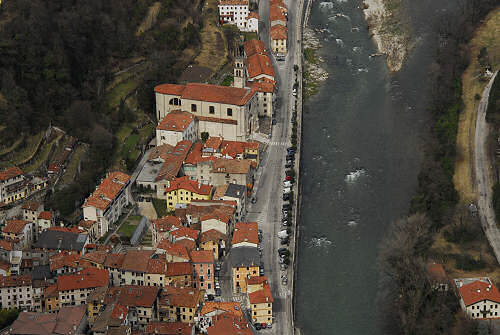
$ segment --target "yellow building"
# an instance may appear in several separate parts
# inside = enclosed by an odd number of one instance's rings
[[[184,323],[193,323],[196,315],[203,302],[204,296],[204,291],[189,287],[166,286],[161,292],[158,304],[159,316],[160,321],[166,321],[171,322],[180,321]]]
[[[287,52],[287,34],[288,28],[281,24],[277,24],[277,25],[272,26],[270,30],[271,44],[271,49],[273,53],[277,53],[286,54]]]
[[[213,252],[215,261],[216,259],[217,261],[222,254],[222,252],[225,248],[226,235],[222,233],[215,229],[211,229],[200,234],[200,241],[199,246],[201,250],[208,250]]]
[[[273,299],[271,293],[270,287],[266,280],[263,284],[263,288],[254,292],[248,293],[248,301],[249,307],[251,311],[252,323],[261,323],[272,324],[272,318],[273,320],[272,311]]]
[[[192,265],[190,262],[172,262],[167,264],[167,268],[164,286],[170,285],[183,286],[187,287],[191,286],[193,280],[192,276],[193,272]]]
[[[44,311],[47,312],[54,312],[58,310],[59,310],[59,301],[58,297],[59,297],[57,289],[57,284],[55,284],[46,288],[45,288],[43,297],[44,305]]]
[[[169,211],[174,211],[176,204],[189,204],[193,200],[210,200],[212,193],[212,186],[208,185],[202,184],[195,180],[190,180],[188,176],[186,176],[179,178],[175,179],[170,182],[170,187],[166,191],[167,203],[167,207]]]
[[[98,287],[89,295],[87,299],[88,321],[90,325],[93,325],[97,316],[103,311],[105,306],[104,303],[106,297],[106,293],[108,289],[107,287]]]
[[[242,247],[238,247],[232,248],[230,254],[230,261],[232,269],[233,285],[233,293],[247,293],[247,278],[259,276],[259,272],[260,256],[257,247],[240,246]]]

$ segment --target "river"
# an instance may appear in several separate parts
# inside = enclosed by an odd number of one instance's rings
[[[320,92],[305,104],[303,124],[302,181],[301,233],[296,290],[296,323],[305,335],[334,334],[338,335],[381,334],[379,308],[383,301],[378,300],[379,275],[376,263],[379,243],[386,232],[390,222],[407,213],[410,201],[415,189],[422,156],[422,142],[428,118],[426,110],[430,95],[428,74],[435,52],[436,39],[432,26],[442,16],[453,10],[459,0],[427,0],[409,1],[407,5],[415,46],[402,70],[395,74],[389,74],[382,57],[370,59],[369,54],[377,52],[371,39],[362,13],[360,0],[339,0],[328,3],[314,2],[309,23],[311,27],[330,30],[319,34],[323,46],[319,53],[325,60],[324,66],[331,76],[322,85]]]

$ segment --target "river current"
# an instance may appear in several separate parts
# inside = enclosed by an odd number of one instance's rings
[[[380,322],[379,276],[377,265],[378,246],[391,221],[407,213],[411,197],[414,193],[422,156],[422,144],[426,131],[428,116],[426,109],[430,95],[428,74],[436,48],[436,38],[433,27],[440,18],[454,10],[460,0],[417,0],[405,2],[411,24],[414,48],[400,73],[390,74],[382,57],[369,57],[377,51],[368,31],[359,0],[337,0],[332,2],[314,1],[309,22],[310,27],[323,30],[318,34],[323,46],[319,51],[330,77],[322,86],[319,93],[306,103],[304,109],[302,167],[302,201],[300,226],[301,232],[296,290],[296,323],[305,335],[337,334],[342,335],[381,334]]]

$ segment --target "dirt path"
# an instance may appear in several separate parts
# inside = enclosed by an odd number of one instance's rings
[[[151,7],[150,5],[148,12],[139,27],[136,33],[136,36],[139,36],[150,29],[154,24],[160,11],[161,6],[161,2],[155,2]]]
[[[498,69],[500,64],[500,19],[500,7],[489,14],[484,24],[477,29],[474,37],[470,43],[471,61],[469,66],[464,73],[462,77],[462,97],[464,104],[464,110],[460,115],[457,137],[457,159],[455,165],[454,183],[462,201],[467,202],[475,202],[477,199],[477,190],[475,184],[474,159],[474,141],[477,111],[479,100],[476,99],[476,95],[481,95],[487,82],[479,80],[480,72],[480,67],[477,58],[479,51],[482,47],[486,47],[488,52],[493,69]]]

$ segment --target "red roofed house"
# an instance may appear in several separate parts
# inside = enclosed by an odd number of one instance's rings
[[[71,273],[77,272],[81,268],[79,265],[80,256],[78,253],[69,251],[63,251],[51,256],[49,259],[49,267],[50,271],[58,275],[66,274]]]
[[[165,285],[183,286],[187,287],[191,286],[193,280],[192,275],[193,272],[191,262],[171,262],[167,264],[167,268],[165,280]]]
[[[262,285],[262,289],[250,292],[250,287],[252,286],[247,286],[248,306],[251,311],[252,323],[261,323],[272,324],[273,319],[272,314],[272,309],[273,299],[270,288],[269,284],[266,280]]]
[[[258,237],[258,226],[257,222],[237,222],[233,233],[232,244],[232,248],[243,247],[257,247],[259,242]]]
[[[30,275],[21,275],[19,276],[0,276],[0,308],[5,309],[11,309],[15,308],[22,309],[32,309],[32,296],[33,292],[32,279]]]
[[[156,145],[168,144],[174,146],[179,142],[184,140],[188,140],[192,142],[196,142],[198,138],[198,123],[193,114],[178,110],[176,111],[172,111],[159,121],[158,125],[156,128]]]
[[[172,231],[170,234],[171,241],[174,243],[177,243],[181,241],[186,240],[193,241],[195,246],[196,245],[200,231],[198,230],[182,226],[177,229]]]
[[[151,321],[146,327],[145,334],[148,335],[190,335],[194,334],[194,323],[172,322],[165,322]]]
[[[68,306],[85,304],[88,295],[97,287],[107,287],[109,278],[108,271],[106,270],[94,268],[86,268],[74,274],[59,276],[57,279],[57,289],[59,296],[59,302],[60,306]]]
[[[176,244],[172,243],[167,239],[162,239],[158,244],[156,252],[160,254],[164,254],[167,262],[189,262],[190,258],[189,254],[186,248],[183,244]]]
[[[33,240],[32,231],[32,227],[33,223],[25,220],[8,220],[5,225],[2,229],[2,235],[4,239],[17,243],[23,248],[27,248],[31,246]]]
[[[226,248],[226,244],[227,236],[219,231],[214,229],[211,229],[207,231],[200,234],[199,246],[201,250],[208,250],[213,252],[214,258],[216,261],[223,255]]]
[[[254,334],[251,328],[248,323],[244,317],[236,317],[229,313],[223,313],[223,314],[212,317],[212,325],[205,330],[208,335],[220,335],[224,334],[231,335],[250,335]]]
[[[204,296],[203,291],[192,287],[165,286],[160,294],[160,297],[158,302],[159,320],[171,322],[180,321],[184,323],[193,323],[200,307],[202,305]]]
[[[242,185],[246,185],[249,190],[253,187],[256,164],[254,161],[247,159],[227,159],[221,158],[213,162],[211,173],[214,187],[231,183]]]
[[[174,179],[170,182],[170,187],[166,189],[167,197],[167,209],[171,211],[174,210],[177,204],[189,204],[193,200],[210,200],[212,195],[212,186],[204,184],[199,183],[198,181],[192,180],[187,176]]]
[[[287,34],[288,30],[287,27],[281,24],[277,24],[273,26],[272,26],[270,30],[271,44],[271,50],[273,53],[277,53],[286,54],[287,52]]]
[[[152,235],[152,246],[157,248],[158,243],[162,240],[170,237],[171,232],[182,227],[182,223],[180,219],[175,216],[169,215],[152,221],[151,227]]]
[[[0,203],[7,204],[21,199],[27,196],[27,185],[24,173],[20,168],[14,166],[0,171]]]
[[[156,101],[156,111],[157,119],[161,120],[169,113],[175,110],[182,110],[192,113],[198,120],[198,137],[201,137],[201,132],[207,132],[213,136],[221,136],[230,140],[247,140],[252,133],[258,129],[258,122],[256,97],[255,92],[247,88],[241,88],[195,83],[189,83],[185,85],[163,84],[155,87]]]
[[[433,262],[427,263],[427,272],[431,285],[434,290],[443,291],[448,291],[449,287],[449,280],[443,267],[442,264],[437,263]]]
[[[496,319],[500,318],[500,293],[496,287],[493,284],[489,278],[484,277],[482,278],[473,278],[455,279],[455,283],[458,289],[460,298],[460,304],[463,310],[473,319]]]
[[[199,321],[198,326],[201,330],[202,333],[206,333],[208,331],[205,329],[213,325],[215,319],[219,316],[223,314],[234,316],[236,318],[243,318],[243,315],[241,307],[239,303],[231,301],[229,302],[224,302],[206,301],[203,306],[199,314]]]
[[[84,220],[88,220],[97,221],[99,229],[97,239],[103,236],[108,232],[109,224],[116,222],[122,213],[124,208],[130,203],[131,197],[129,183],[130,185],[130,176],[121,172],[112,172],[107,174],[106,178],[102,180],[101,184],[97,186],[96,190],[86,199],[82,207],[83,211]]]
[[[207,294],[215,294],[214,279],[214,257],[212,251],[204,250],[195,250],[191,252],[191,260],[193,267],[193,273],[195,282],[194,287],[201,290],[205,290]]]
[[[269,9],[269,16],[270,26],[272,27],[279,24],[285,26],[287,25],[287,18],[284,11],[282,11],[281,7],[277,5],[271,5]]]

